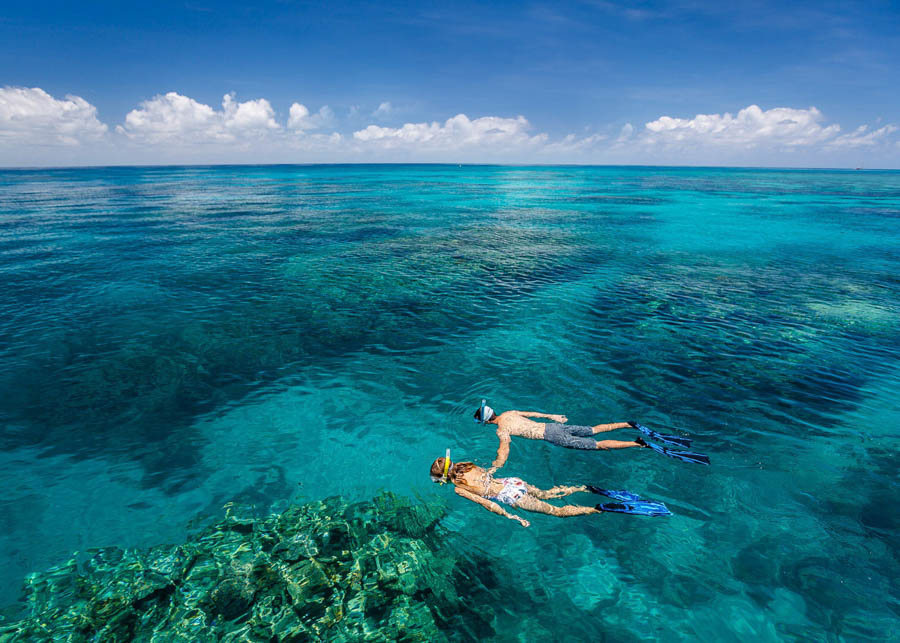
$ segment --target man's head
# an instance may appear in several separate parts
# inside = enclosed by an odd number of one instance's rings
[[[474,415],[475,421],[480,423],[485,422],[489,422],[493,420],[496,416],[495,412],[490,407],[486,406],[482,406],[477,409]],[[483,417],[481,416],[483,411]]]

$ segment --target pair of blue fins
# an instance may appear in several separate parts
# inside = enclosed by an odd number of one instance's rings
[[[619,502],[597,504],[596,508],[602,511],[651,516],[664,516],[672,514],[662,502],[644,500],[637,494],[622,490],[608,490],[588,485],[587,489],[593,493],[605,496]],[[636,440],[642,445],[664,455],[687,462],[709,465],[710,461],[707,455],[692,452],[677,450],[647,442],[640,437]],[[629,422],[630,425],[650,438],[676,447],[687,448],[691,446],[691,439],[673,435],[664,435],[650,429],[636,422]]]
[[[640,444],[664,455],[687,462],[709,465],[710,463],[709,457],[703,454],[695,453],[687,451],[677,451],[670,448],[646,442],[639,437],[635,440]],[[650,429],[634,421],[631,421],[627,423],[650,438],[670,445],[682,448],[689,448],[692,443],[692,439],[674,435],[664,435]]]

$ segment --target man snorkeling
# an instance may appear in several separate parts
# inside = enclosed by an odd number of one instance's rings
[[[510,410],[497,415],[482,399],[482,406],[474,413],[475,422],[494,424],[498,426],[496,432],[500,442],[496,457],[492,464],[494,470],[503,466],[508,458],[511,437],[515,436],[546,441],[565,448],[591,450],[605,450],[637,447],[648,448],[668,456],[685,461],[709,465],[709,459],[706,455],[682,451],[676,451],[647,442],[640,436],[631,441],[611,440],[596,440],[591,437],[597,434],[623,428],[634,428],[654,439],[680,447],[690,447],[691,439],[672,435],[662,435],[634,421],[603,424],[588,426],[566,425],[567,417],[562,415]],[[528,418],[545,418],[553,422],[549,423],[536,422]]]

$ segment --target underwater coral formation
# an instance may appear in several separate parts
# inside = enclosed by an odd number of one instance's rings
[[[178,546],[160,546],[142,550],[101,549],[81,565],[75,561],[27,577],[25,592],[26,616],[15,623],[0,623],[0,642],[52,640],[81,641],[292,641],[325,640],[381,641],[447,641],[447,631],[474,637],[492,636],[491,615],[467,589],[464,600],[457,589],[463,584],[476,593],[490,567],[463,556],[435,529],[444,512],[440,506],[412,503],[394,494],[384,493],[368,502],[350,504],[338,498],[292,506],[283,512],[263,518],[238,517],[231,513]]]

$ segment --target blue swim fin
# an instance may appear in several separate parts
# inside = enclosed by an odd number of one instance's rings
[[[667,456],[687,462],[707,465],[711,464],[708,455],[684,451],[676,451],[650,443],[643,443],[648,447],[657,452]]]
[[[651,438],[677,447],[686,448],[690,447],[692,443],[692,439],[674,435],[669,435],[661,434],[642,425],[635,421],[629,421],[628,424]]]
[[[637,501],[642,500],[638,494],[622,490],[608,490],[590,485],[586,485],[586,488],[593,493],[624,502]]]
[[[613,512],[637,515],[654,516],[663,516],[672,515],[671,513],[663,503],[650,501],[635,501],[624,503],[607,503],[595,505],[597,509],[604,512]]]

